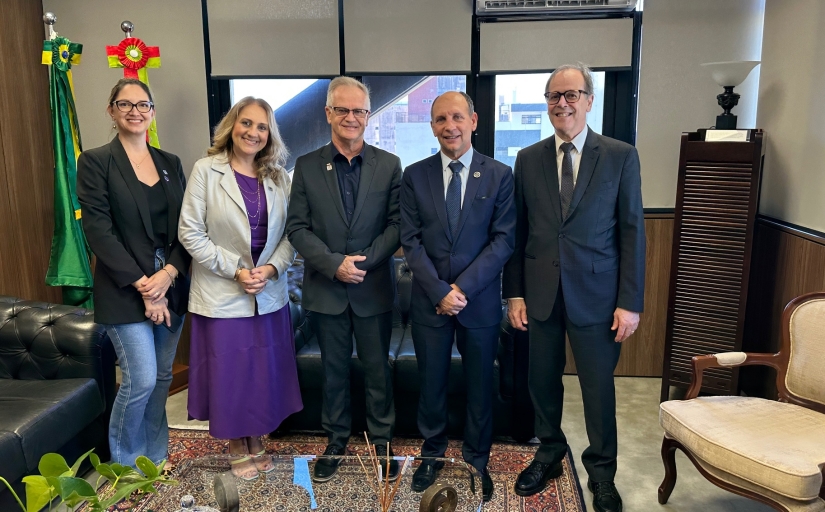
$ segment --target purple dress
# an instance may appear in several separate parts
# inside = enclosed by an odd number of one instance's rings
[[[190,419],[209,420],[209,432],[214,438],[229,439],[265,435],[275,430],[287,416],[302,409],[297,372],[292,325],[288,304],[276,312],[244,318],[212,318],[192,313],[189,379],[188,412]],[[250,218],[252,260],[256,265],[267,240],[267,209],[264,185],[253,178],[235,173],[249,215],[259,209],[260,223],[257,216]],[[257,186],[262,201],[259,208],[255,192]]]

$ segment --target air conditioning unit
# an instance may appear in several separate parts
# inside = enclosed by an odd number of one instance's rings
[[[480,16],[508,15],[519,14],[540,14],[557,13],[570,14],[574,13],[617,12],[625,12],[632,11],[636,8],[637,0],[476,0],[476,14]]]

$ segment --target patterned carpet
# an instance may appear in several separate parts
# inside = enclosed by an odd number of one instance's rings
[[[551,480],[544,492],[524,499],[513,493],[512,486],[519,472],[529,464],[535,451],[535,445],[496,442],[493,446],[488,468],[495,484],[495,492],[492,500],[484,505],[483,510],[509,512],[578,512],[586,510],[580,485],[569,452],[563,461],[564,473],[558,480]],[[210,454],[228,452],[228,442],[211,438],[206,431],[170,429],[170,462],[176,465],[172,477],[180,480],[180,487],[162,487],[157,494],[144,497],[131,510],[138,512],[172,512],[179,509],[181,495],[188,494],[195,496],[198,505],[217,506],[212,496],[211,477],[205,479],[203,468],[193,468],[192,459]],[[242,512],[248,510],[269,511],[310,511],[308,506],[292,507],[283,505],[283,496],[289,496],[294,489],[287,485],[267,485],[260,479],[242,486],[258,486],[261,492],[246,492],[256,487],[242,489]],[[353,489],[364,474],[354,471],[349,475],[342,471],[341,478],[337,478],[336,489],[345,504],[337,507],[324,503],[316,510],[330,512],[358,512],[377,509],[368,493],[357,493],[348,488],[347,481],[351,481]],[[268,453],[285,455],[304,454],[322,454],[326,443],[326,437],[306,435],[291,435],[265,441]],[[421,494],[409,492],[408,486],[405,492],[399,491],[391,511],[417,511]],[[393,444],[395,455],[417,455],[421,440],[396,438]],[[364,454],[366,447],[363,440],[353,437],[348,448],[350,455]],[[461,459],[461,441],[450,441],[446,456]],[[276,471],[266,476],[269,482],[280,478]],[[128,510],[128,504],[123,503],[117,510]],[[286,475],[284,481],[291,479],[291,475]],[[324,489],[319,489],[318,494],[324,493]],[[257,498],[250,501],[249,495]]]

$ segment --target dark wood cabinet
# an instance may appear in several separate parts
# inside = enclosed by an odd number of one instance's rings
[[[743,336],[755,224],[757,214],[764,152],[762,130],[748,130],[748,142],[705,142],[705,130],[682,134],[675,215],[661,399],[667,400],[670,386],[688,387],[691,380],[691,358],[696,355],[743,350]],[[716,394],[734,394],[738,392],[738,369],[706,369],[703,391]]]

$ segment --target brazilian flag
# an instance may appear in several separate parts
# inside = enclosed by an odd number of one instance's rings
[[[54,160],[54,232],[46,281],[48,286],[61,286],[64,304],[92,308],[92,287],[93,281],[90,265],[90,250],[81,226],[81,211],[76,192],[77,159],[82,150],[75,105],[71,69],[72,65],[79,64],[83,46],[58,36],[44,42],[42,63],[49,66],[50,90],[50,101],[52,117]]]

